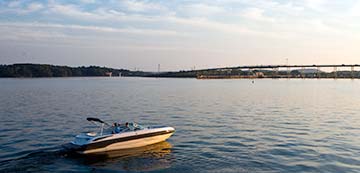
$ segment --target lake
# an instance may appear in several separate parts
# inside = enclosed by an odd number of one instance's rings
[[[284,79],[232,80],[165,79],[159,78],[93,77],[95,78],[51,78],[17,79],[0,79],[0,172],[89,172],[130,172],[134,171],[151,172],[360,172],[360,80],[304,79]],[[63,149],[62,145],[71,141],[76,134],[90,130],[93,126],[86,121],[86,117],[98,117],[109,122],[120,121],[120,122],[133,121],[146,125],[168,125],[176,128],[174,135],[165,142],[137,149],[119,152],[112,152],[107,155],[97,157],[75,156]]]

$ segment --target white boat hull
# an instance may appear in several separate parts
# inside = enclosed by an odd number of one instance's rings
[[[175,129],[171,127],[161,127],[159,128],[148,128],[143,130],[133,131],[115,134],[110,134],[99,136],[92,136],[88,134],[78,135],[75,141],[72,142],[72,144],[78,153],[83,154],[89,154],[94,153],[105,152],[115,150],[119,150],[132,148],[136,148],[145,146],[150,145],[164,141],[170,137],[175,131]]]
[[[101,152],[105,152],[109,151],[125,149],[142,147],[145,146],[157,143],[162,142],[169,138],[173,133],[169,133],[169,134],[160,135],[156,136],[138,139],[127,141],[115,143],[107,146],[103,148],[92,149],[88,150],[80,151],[81,154],[88,154]]]

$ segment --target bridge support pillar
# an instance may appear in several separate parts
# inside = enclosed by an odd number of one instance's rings
[[[320,67],[317,67],[317,78],[321,78],[320,74],[321,76],[321,72]]]
[[[251,71],[253,71],[250,67],[248,70],[248,76],[250,79],[250,75],[251,77],[253,72]]]
[[[333,70],[334,75],[334,79],[338,78],[337,77],[337,67],[334,67],[334,72]]]
[[[277,78],[278,76],[279,67],[275,67],[274,69],[273,67],[273,78]]]
[[[287,67],[287,78],[290,78],[290,67]]]
[[[302,67],[301,70],[301,78],[305,78],[305,67]]]
[[[354,75],[354,66],[351,66],[351,77],[353,80],[355,76]]]

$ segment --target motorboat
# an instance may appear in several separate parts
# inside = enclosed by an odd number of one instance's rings
[[[99,132],[93,132],[83,133],[75,136],[75,140],[70,143],[72,149],[81,154],[87,154],[127,149],[141,147],[157,143],[164,141],[170,137],[175,131],[174,127],[162,126],[155,126],[143,127],[137,123],[133,122],[122,124],[115,123],[111,125],[97,118],[87,118],[87,120],[93,123],[98,125],[100,128]]]

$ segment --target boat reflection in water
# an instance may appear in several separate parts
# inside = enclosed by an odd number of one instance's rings
[[[92,166],[99,171],[117,171],[121,170],[132,171],[149,171],[165,169],[171,167],[171,163],[173,159],[171,154],[171,150],[172,146],[169,142],[164,141],[156,144],[150,145],[143,147],[136,148],[123,150],[118,150],[92,154],[83,155],[84,163]]]

